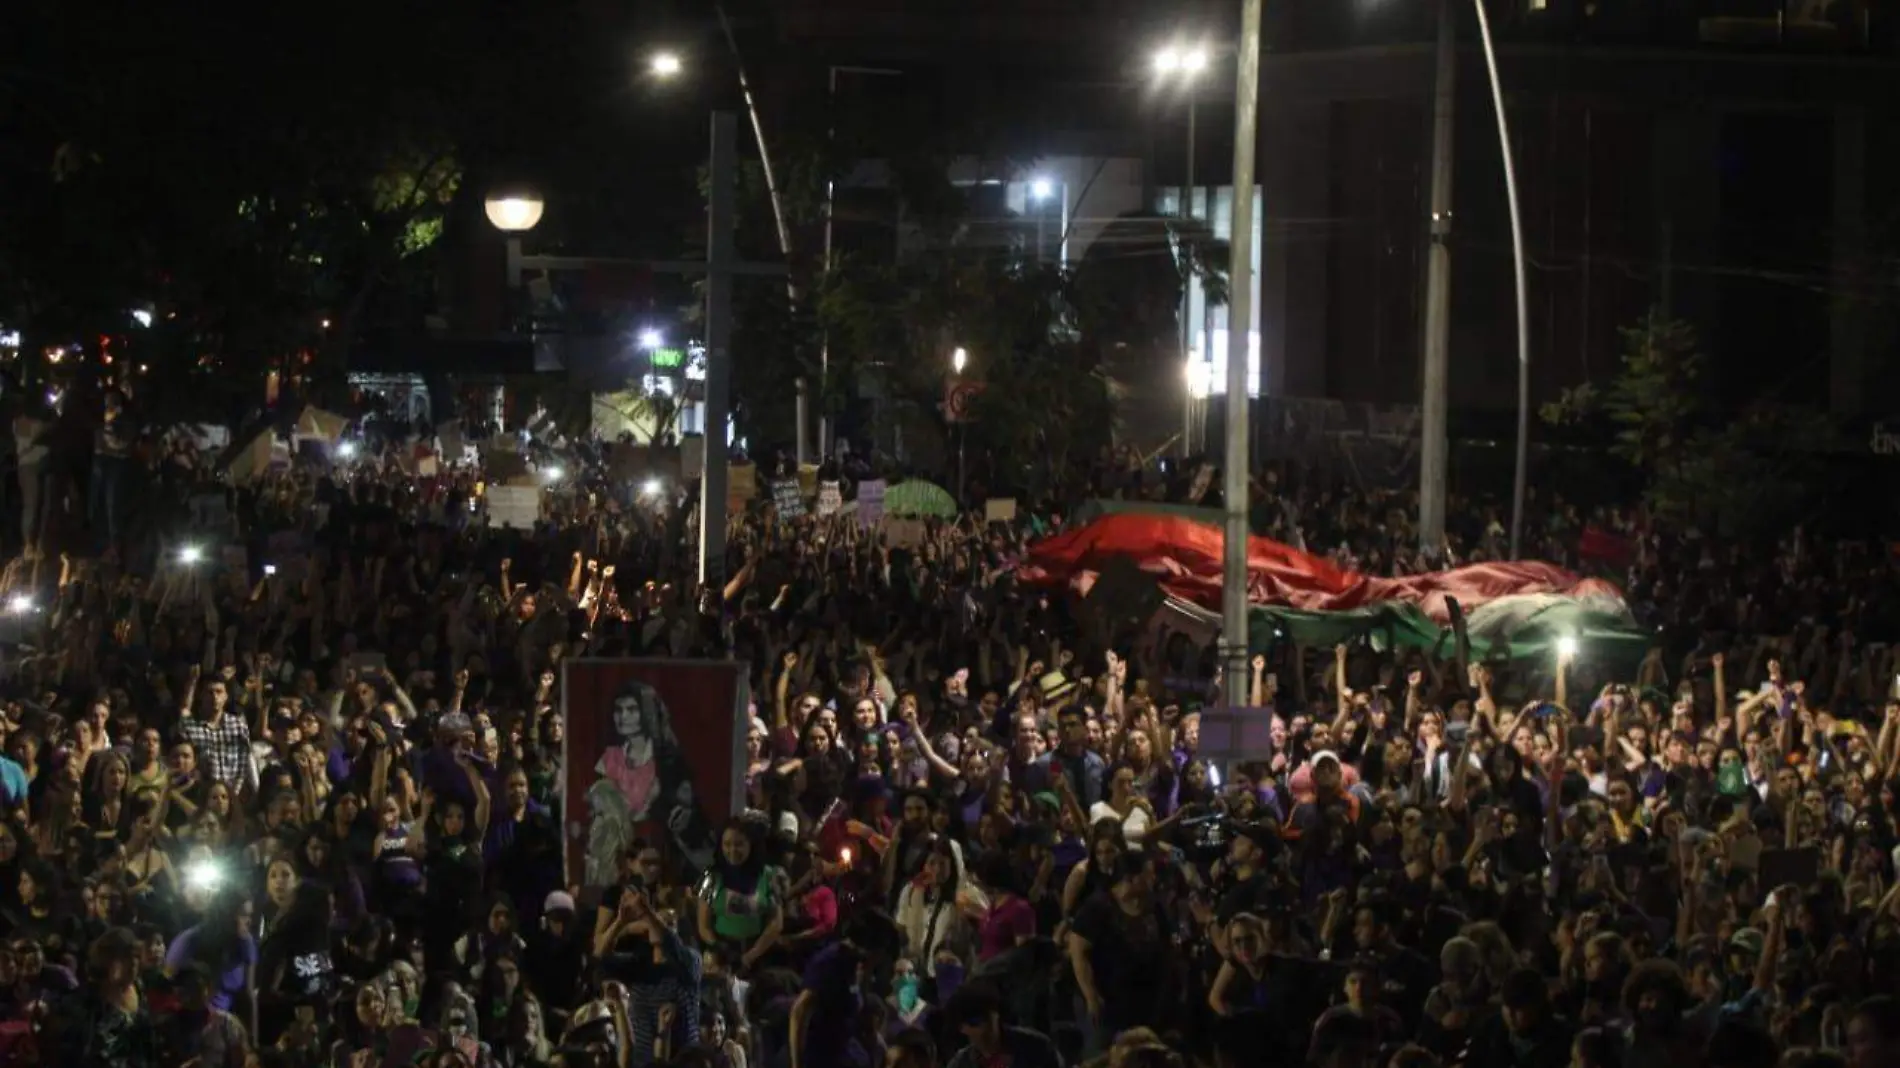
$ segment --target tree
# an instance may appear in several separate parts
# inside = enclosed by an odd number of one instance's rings
[[[1589,383],[1573,388],[1542,411],[1544,419],[1554,424],[1600,425],[1610,433],[1610,452],[1643,482],[1643,501],[1657,518],[1731,535],[1742,535],[1798,519],[1812,474],[1833,437],[1822,421],[1760,400],[1735,410],[1714,402],[1712,383],[1705,378],[1708,365],[1693,326],[1652,309],[1637,325],[1621,330],[1624,349],[1619,375],[1600,388]]]
[[[10,118],[10,136],[0,148],[0,199],[11,217],[0,229],[0,321],[26,335],[30,354],[46,345],[83,343],[88,359],[63,363],[58,371],[129,386],[171,417],[235,417],[230,407],[261,402],[260,379],[272,369],[338,383],[360,331],[433,290],[434,252],[463,181],[465,161],[537,122],[525,84],[565,54],[531,48],[538,27],[564,25],[550,12],[493,12],[460,6],[262,5],[235,22],[198,10],[71,1],[25,4],[8,43],[35,42],[0,66],[0,114]],[[151,327],[133,327],[131,310],[149,311]],[[105,348],[124,358],[106,365]]]

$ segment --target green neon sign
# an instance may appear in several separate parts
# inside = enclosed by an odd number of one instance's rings
[[[652,367],[658,369],[676,369],[682,367],[685,362],[685,352],[682,348],[662,347],[650,350],[650,362]]]

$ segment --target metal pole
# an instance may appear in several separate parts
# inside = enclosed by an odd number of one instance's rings
[[[728,397],[731,363],[730,345],[736,185],[736,120],[730,112],[716,112],[712,118],[707,256],[705,420],[700,527],[699,579],[705,587],[719,587],[725,582],[728,470],[727,443]]]
[[[960,423],[958,429],[958,470],[957,497],[959,509],[963,506],[966,479],[965,454],[966,430],[964,424]]]
[[[1187,364],[1192,356],[1192,278],[1191,274],[1183,277],[1180,315],[1181,321],[1181,348],[1183,359],[1183,432],[1180,445],[1180,455],[1185,459],[1192,454],[1192,408],[1194,400],[1187,375]],[[1196,104],[1190,83],[1188,107],[1188,122],[1186,176],[1179,216],[1185,221],[1193,219],[1194,172],[1196,131]]]
[[[1059,183],[1059,190],[1062,200],[1060,214],[1060,230],[1058,247],[1059,265],[1065,269],[1068,264],[1068,251],[1070,224],[1070,190],[1066,180]]]
[[[779,247],[787,268],[786,283],[789,309],[794,317],[803,302],[798,280],[797,266],[794,262],[792,237],[789,222],[760,115],[750,83],[745,64],[723,2],[715,0],[715,12],[736,67],[738,84],[752,126],[760,157],[762,174],[772,208]],[[802,419],[797,422],[797,455],[802,459],[805,454],[805,426]],[[796,386],[798,396],[802,398],[807,390],[801,375]]]
[[[1439,0],[1430,200],[1430,240],[1426,286],[1419,522],[1420,550],[1435,559],[1443,549],[1448,475],[1448,416],[1450,248],[1449,241],[1452,226],[1456,52],[1453,0]]]
[[[1513,559],[1519,558],[1526,488],[1530,394],[1530,348],[1529,343],[1527,277],[1518,190],[1508,122],[1492,37],[1484,0],[1474,0],[1496,114],[1511,226],[1515,276],[1519,371],[1516,456],[1510,542],[1510,554]]]
[[[833,254],[835,199],[835,178],[828,176],[824,206],[823,251],[823,268],[828,279],[833,267]],[[799,401],[796,432],[798,462],[805,463],[806,428],[808,415],[805,384],[802,377],[799,381]],[[827,134],[828,148],[835,143],[835,118],[839,68],[831,65],[828,70],[828,94],[827,103],[829,122]],[[821,337],[820,358],[820,386],[821,396],[828,380],[829,358],[829,330]],[[816,450],[821,463],[827,451],[826,441],[828,422],[821,406],[817,422]]]
[[[1197,105],[1193,94],[1192,81],[1189,86],[1186,173],[1186,185],[1187,193],[1183,211],[1184,217],[1193,218],[1193,195],[1195,191],[1195,164],[1197,113]]]
[[[1238,707],[1248,702],[1248,624],[1249,386],[1254,224],[1255,162],[1262,0],[1244,0],[1242,30],[1237,67],[1235,147],[1229,281],[1230,289],[1227,370],[1226,448],[1223,475],[1224,506],[1222,696],[1227,707]]]

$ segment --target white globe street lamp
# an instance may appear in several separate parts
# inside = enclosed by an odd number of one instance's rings
[[[511,234],[525,232],[534,228],[542,217],[546,203],[538,194],[518,191],[492,194],[485,199],[484,208],[487,219],[498,230]]]

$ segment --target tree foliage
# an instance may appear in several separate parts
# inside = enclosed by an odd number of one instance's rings
[[[1624,351],[1618,376],[1601,386],[1589,383],[1571,389],[1541,412],[1548,422],[1599,428],[1608,433],[1610,452],[1641,480],[1645,504],[1657,518],[1732,535],[1746,535],[1798,517],[1810,475],[1831,443],[1831,433],[1821,420],[1762,401],[1735,410],[1716,401],[1707,358],[1692,325],[1653,310],[1634,326],[1621,330]]]
[[[30,354],[45,345],[84,343],[90,358],[115,345],[126,364],[84,361],[100,379],[113,377],[107,366],[151,368],[145,378],[122,377],[148,408],[167,396],[190,409],[164,413],[172,417],[229,415],[204,409],[261,401],[261,377],[272,369],[339,377],[353,340],[397,293],[427,291],[450,210],[464,187],[465,160],[526,124],[517,78],[529,74],[529,17],[453,5],[261,5],[234,20],[187,5],[107,5],[94,0],[22,0],[0,64],[0,119],[11,135],[0,140],[0,321],[24,333]],[[135,330],[128,312],[149,309],[152,327]]]

